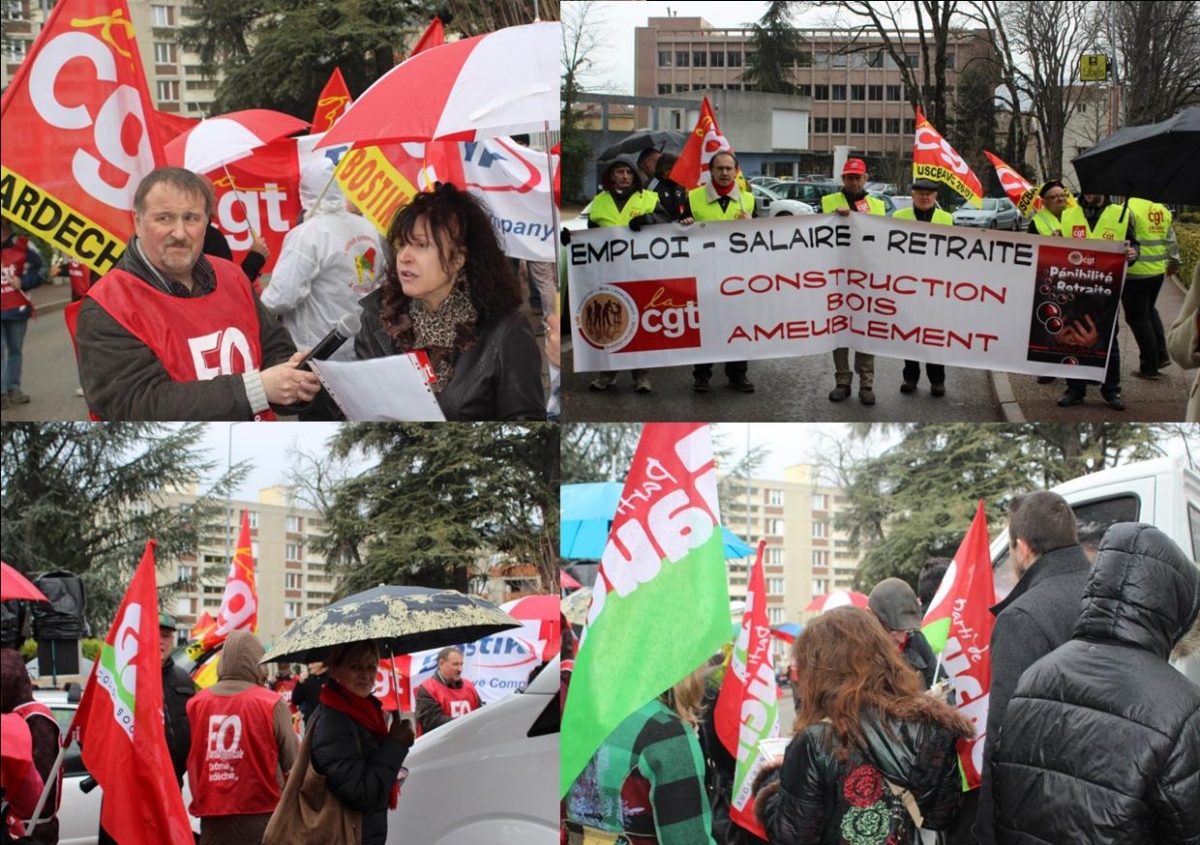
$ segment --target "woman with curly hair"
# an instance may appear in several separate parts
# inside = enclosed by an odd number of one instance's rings
[[[362,299],[362,326],[354,345],[357,359],[420,351],[427,353],[436,378],[432,388],[448,421],[546,420],[546,409],[541,374],[541,356],[528,322],[519,310],[522,299],[516,279],[502,251],[485,207],[478,199],[450,184],[440,184],[434,192],[421,193],[395,214],[386,236],[394,252],[382,287]]]
[[[771,768],[757,779],[756,809],[772,843],[799,845],[814,843],[888,844],[912,842],[916,826],[931,830],[944,829],[955,817],[962,794],[956,749],[956,740],[974,735],[970,723],[952,708],[922,691],[919,675],[905,663],[879,622],[869,612],[851,606],[826,611],[803,630],[795,645],[801,703],[793,736],[779,768]]]

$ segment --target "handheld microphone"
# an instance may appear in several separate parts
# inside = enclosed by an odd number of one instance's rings
[[[358,312],[347,312],[339,320],[333,329],[320,341],[314,346],[298,365],[298,368],[311,369],[308,365],[309,359],[326,360],[331,356],[349,339],[355,336],[361,328],[361,320]]]

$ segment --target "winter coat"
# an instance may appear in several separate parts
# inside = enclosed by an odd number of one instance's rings
[[[875,715],[864,714],[863,727],[867,740],[867,748],[849,747],[845,762],[839,762],[834,749],[841,746],[829,723],[821,722],[802,729],[788,745],[781,768],[759,779],[755,808],[767,831],[770,842],[791,845],[839,845],[845,842],[911,842],[916,827],[901,797],[894,794],[885,780],[910,791],[924,817],[925,829],[942,830],[955,818],[962,795],[955,741],[969,732],[954,712],[938,706],[932,698],[922,697],[923,718],[912,723],[889,720],[885,726]]]
[[[479,328],[479,338],[471,348],[457,355],[451,380],[436,398],[447,421],[481,421],[546,420],[546,406],[541,376],[542,368],[541,356],[527,319],[517,310]],[[355,341],[355,354],[359,360],[396,354],[395,348],[381,320],[382,292],[381,288],[362,298],[362,327]]]
[[[912,630],[909,635],[902,650],[902,658],[921,675],[922,681],[926,690],[933,686],[938,666],[937,660],[928,641],[920,630]]]
[[[1158,529],[1144,524],[1124,523],[1111,526],[1103,539],[1086,588],[1073,639],[1036,663],[1023,676],[1010,703],[998,735],[990,735],[995,803],[995,832],[1000,843],[1200,843],[1200,689],[1166,662],[1173,647],[1195,623],[1200,612],[1200,569]]]
[[[187,714],[187,703],[196,693],[196,687],[189,673],[169,659],[163,664],[162,673],[164,727],[167,744],[175,772],[177,782],[180,786],[186,769],[191,740],[190,730]]]
[[[992,612],[996,617],[989,649],[992,662],[986,734],[988,738],[994,736],[1002,722],[1006,707],[1023,672],[1039,659],[1071,639],[1091,564],[1081,546],[1073,545],[1045,553],[1035,560],[1005,600],[993,607]],[[981,845],[993,843],[990,761],[991,743],[986,740],[975,835]]]

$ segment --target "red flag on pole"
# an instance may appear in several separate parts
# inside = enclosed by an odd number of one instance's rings
[[[982,208],[982,187],[980,181],[968,165],[924,116],[921,108],[916,107],[916,128],[914,138],[913,179],[929,179],[946,185],[961,195],[976,208]]]
[[[328,130],[349,105],[351,101],[350,93],[339,68],[335,67],[328,81],[320,93],[312,122],[311,131],[314,135]]]
[[[237,547],[233,556],[215,626],[201,635],[200,646],[205,652],[222,644],[233,630],[247,630],[254,634],[257,630],[257,613],[258,605],[248,512],[243,511],[241,527]]]
[[[193,639],[199,639],[206,632],[215,626],[216,622],[206,610],[197,620],[190,632]]]
[[[98,657],[74,721],[80,728],[83,763],[105,792],[100,824],[121,845],[159,845],[164,842],[192,842],[192,833],[165,739],[154,549],[156,541],[150,540]]]
[[[0,102],[4,130],[0,135],[0,194],[3,215],[100,273],[109,271],[133,232],[133,195],[142,177],[164,161],[162,144],[126,0],[65,0],[57,4]]]
[[[974,789],[980,782],[991,676],[990,643],[994,620],[989,608],[996,603],[984,503],[980,499],[975,517],[939,587],[923,620],[923,630],[928,630],[938,622],[947,623],[949,628],[941,663],[953,678],[958,708],[972,723],[976,733],[974,739],[960,739],[957,748],[964,781],[964,789]]]
[[[435,16],[419,39],[409,55],[410,58],[425,50],[445,44],[444,29],[441,19]]]
[[[997,156],[985,149],[984,153],[993,165],[1003,188],[1010,199],[1018,208],[1024,217],[1029,217],[1041,209],[1042,201],[1035,187],[1016,171]]]
[[[709,168],[712,158],[718,153],[724,151],[734,152],[730,142],[722,135],[715,119],[715,115],[707,97],[702,101],[699,119],[671,172],[670,178],[689,190],[711,183],[711,176]]]
[[[752,788],[755,777],[765,762],[759,748],[759,742],[779,735],[776,681],[771,656],[770,627],[766,605],[764,562],[765,541],[760,541],[750,580],[742,623],[714,710],[714,723],[719,739],[737,761],[731,799],[730,817],[735,823],[766,840],[768,834],[755,817]]]

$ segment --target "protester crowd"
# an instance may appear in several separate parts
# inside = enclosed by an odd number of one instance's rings
[[[753,786],[755,830],[730,820],[734,758],[712,729],[714,702],[729,664],[726,650],[620,722],[566,792],[562,842],[620,841],[688,845],[843,843],[1193,843],[1200,824],[1200,687],[1169,663],[1200,648],[1200,567],[1160,530],[1143,523],[1114,523],[1095,549],[1081,546],[1074,512],[1057,493],[1039,491],[1016,497],[1009,504],[1009,553],[1018,582],[990,611],[995,620],[990,639],[991,683],[985,725],[977,709],[957,700],[953,674],[921,633],[922,617],[951,561],[931,558],[921,572],[920,596],[902,579],[887,578],[872,588],[867,606],[827,609],[804,627],[791,650],[797,698],[795,723],[781,726],[787,750],[760,769]],[[958,750],[982,733],[982,785],[965,792]]]

